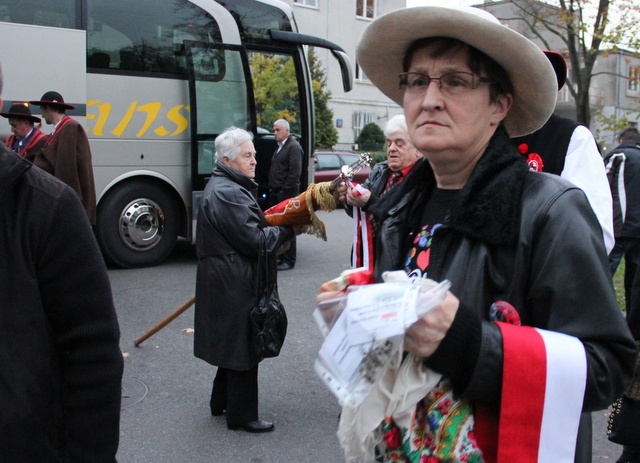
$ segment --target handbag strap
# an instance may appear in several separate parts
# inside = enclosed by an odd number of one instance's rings
[[[270,287],[269,276],[269,262],[264,233],[261,229],[258,241],[258,259],[256,281],[256,305],[259,304],[264,294],[267,293]]]

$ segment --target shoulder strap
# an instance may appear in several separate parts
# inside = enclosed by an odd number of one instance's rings
[[[264,232],[261,229],[258,244],[258,248],[259,246],[257,269],[256,274],[256,296],[257,300],[255,304],[259,304],[264,294],[269,291],[270,286],[269,281],[269,261],[266,246]]]

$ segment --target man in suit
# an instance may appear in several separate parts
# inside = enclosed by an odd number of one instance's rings
[[[272,158],[268,184],[269,190],[269,207],[281,202],[286,199],[296,196],[300,193],[300,177],[302,168],[303,150],[300,144],[290,134],[290,126],[287,120],[279,119],[274,122],[273,128],[275,139],[278,143],[278,147]],[[296,262],[296,241],[295,236],[290,242],[290,248],[279,256],[277,268],[282,271],[293,269]]]

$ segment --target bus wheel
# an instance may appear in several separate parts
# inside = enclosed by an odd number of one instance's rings
[[[139,181],[115,187],[100,203],[97,220],[97,236],[106,260],[111,263],[126,268],[150,266],[161,263],[171,252],[176,242],[180,218],[178,208],[173,198],[165,189],[152,182]]]

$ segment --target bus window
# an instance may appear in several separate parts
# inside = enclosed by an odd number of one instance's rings
[[[290,124],[290,132],[298,138],[308,136],[307,131],[303,129],[307,121],[303,111],[300,85],[300,72],[296,67],[294,55],[262,51],[248,50],[248,56],[256,109],[255,114],[257,127],[272,129],[274,122],[278,119],[285,118]],[[272,136],[261,135],[258,130],[258,136],[254,143],[256,147],[258,167],[255,179],[260,186],[260,197],[266,194],[271,160],[276,144]],[[308,159],[303,159],[303,172],[306,176]],[[301,180],[304,189],[306,187],[307,179]]]
[[[76,21],[75,8],[76,0],[0,0],[0,21],[24,24],[66,28],[76,28]]]
[[[197,122],[198,155],[197,166],[197,175],[209,175],[213,167],[213,136],[220,133],[228,127],[233,125],[250,130],[250,110],[247,85],[241,53],[237,50],[223,49],[204,46],[194,46],[190,48],[197,104],[195,106],[195,115]]]
[[[301,113],[297,74],[293,57],[289,55],[265,52],[249,51],[248,56],[254,90],[256,109],[256,121],[258,126],[271,128],[276,119],[285,118],[290,124],[290,132],[301,134],[301,122],[300,117]]]
[[[138,0],[134,2],[127,0],[87,0],[87,65],[93,69],[109,69],[117,71],[131,71],[148,74],[169,75],[186,78],[186,65],[183,41],[188,40],[207,42],[221,41],[221,35],[217,23],[209,14],[192,3],[181,0]]]

